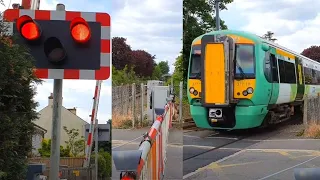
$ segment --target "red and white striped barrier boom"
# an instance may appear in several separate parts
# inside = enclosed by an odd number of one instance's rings
[[[138,150],[128,151],[113,151],[113,157],[116,167],[118,166],[117,170],[121,171],[120,178],[122,180],[137,180],[135,179],[158,180],[163,179],[165,171],[166,158],[166,154],[168,143],[169,130],[171,127],[174,107],[172,102],[168,102],[164,109],[164,113],[160,115],[157,115],[157,117],[149,131],[145,134],[143,139],[140,145]]]
[[[93,107],[91,115],[91,120],[90,124],[89,131],[86,148],[86,158],[84,163],[84,167],[88,167],[90,164],[90,158],[92,149],[93,135],[96,124],[94,123],[97,116],[98,107],[100,95],[101,86],[102,82],[101,80],[97,80],[96,83],[93,100]]]

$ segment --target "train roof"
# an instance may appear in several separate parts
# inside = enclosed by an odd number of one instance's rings
[[[307,64],[311,63],[312,64],[317,65],[317,69],[319,69],[320,71],[320,63],[305,56],[301,55],[301,54],[289,49],[282,46],[278,44],[263,38],[255,34],[248,32],[244,31],[232,30],[221,30],[219,31],[212,31],[197,37],[197,38],[194,39],[193,43],[196,41],[200,40],[204,35],[223,34],[232,34],[242,36],[250,39],[256,42],[261,43],[263,42],[277,48],[281,49],[290,53],[297,57],[301,58],[305,61],[307,61],[310,63],[305,63],[304,61],[304,64],[308,66]]]

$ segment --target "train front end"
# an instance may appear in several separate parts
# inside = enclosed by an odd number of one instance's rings
[[[255,60],[256,62],[255,42],[249,37],[244,36],[240,34],[232,34],[225,31],[219,31],[206,34],[194,40],[189,61],[188,78],[188,97],[190,105],[190,111],[193,119],[198,127],[202,128],[225,129],[245,129],[260,126],[268,110],[263,108],[258,105],[256,105],[253,98],[256,92],[256,75]]]

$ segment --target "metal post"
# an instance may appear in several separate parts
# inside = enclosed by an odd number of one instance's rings
[[[95,178],[97,180],[98,180],[98,119],[96,119],[95,122],[95,175],[96,173]]]
[[[215,7],[216,15],[216,30],[219,31],[220,29],[220,23],[219,8],[219,0],[215,0],[215,4],[216,8]]]
[[[53,96],[53,102],[52,121],[52,125],[51,144],[50,165],[50,179],[59,180],[59,175],[60,155],[60,139],[61,133],[60,135],[61,129],[61,114],[62,102],[62,98],[63,80],[61,79],[54,79]],[[62,8],[61,9],[61,4],[57,4],[56,10],[60,10],[63,11],[66,9]]]
[[[183,103],[182,105],[183,101],[182,102],[183,98],[183,81],[181,81],[179,85],[179,123],[183,122],[182,121],[182,111]]]
[[[303,123],[305,128],[307,128],[308,123],[307,118],[308,120],[308,100],[309,100],[307,95],[305,95],[304,98],[303,114]]]
[[[172,75],[171,78],[171,87],[170,91],[172,91],[169,93],[174,94],[173,90],[174,90],[173,77]]]
[[[141,116],[140,123],[140,127],[142,127],[142,125],[144,117],[144,85],[145,84],[141,83]]]
[[[133,82],[132,87],[132,113],[133,117],[132,124],[132,128],[135,128],[135,122],[136,118],[135,107],[136,93],[135,89],[136,90],[135,82],[134,84]]]

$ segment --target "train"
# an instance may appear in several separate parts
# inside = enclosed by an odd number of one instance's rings
[[[220,30],[211,32],[201,35],[193,40],[189,59],[187,83],[187,92],[191,115],[197,127],[208,129],[227,130],[248,129],[273,125],[290,119],[294,114],[303,113],[303,105],[306,95],[309,97],[318,96],[320,91],[320,63],[252,33],[243,31],[231,30]]]

